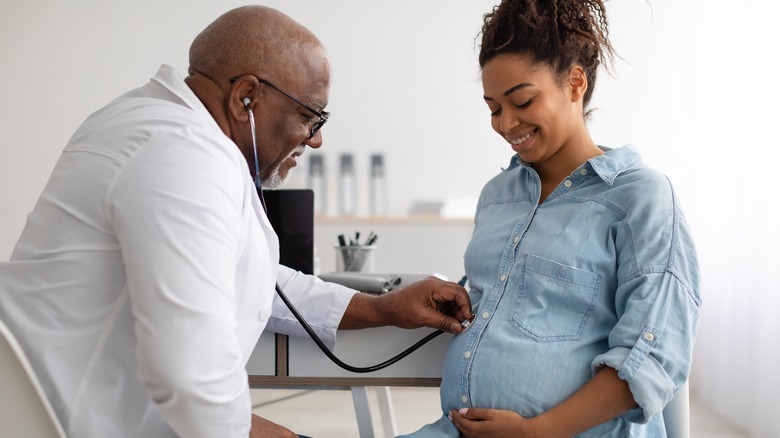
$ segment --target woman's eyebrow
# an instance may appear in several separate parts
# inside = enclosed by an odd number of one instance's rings
[[[514,92],[520,89],[528,87],[534,85],[530,83],[523,82],[511,87],[503,93],[503,96],[508,96]],[[494,99],[488,96],[484,95],[483,98],[487,101],[493,101]]]

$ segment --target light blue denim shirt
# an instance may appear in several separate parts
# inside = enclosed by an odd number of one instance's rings
[[[510,167],[491,180],[481,192],[475,219],[475,230],[465,254],[465,266],[477,318],[469,330],[453,339],[445,359],[440,395],[443,417],[410,436],[420,437],[458,437],[458,431],[447,418],[448,411],[468,407],[508,409],[527,417],[538,416],[577,392],[603,366],[613,367],[628,384],[639,407],[578,436],[590,437],[665,437],[662,409],[688,377],[700,306],[699,271],[693,241],[668,178],[645,166],[633,146],[610,150],[580,166],[539,205],[541,183],[537,173],[514,156]]]

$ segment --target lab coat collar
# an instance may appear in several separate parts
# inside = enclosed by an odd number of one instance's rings
[[[152,94],[170,101],[187,106],[205,119],[210,120],[217,129],[221,131],[221,129],[211,115],[205,106],[189,87],[179,73],[172,67],[164,63],[158,70],[156,74],[144,88]]]

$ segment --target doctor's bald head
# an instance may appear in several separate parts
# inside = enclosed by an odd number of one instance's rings
[[[207,27],[194,39],[189,52],[190,71],[194,70],[205,74],[220,82],[237,75],[251,74],[276,77],[291,75],[309,76],[329,69],[326,52],[318,38],[309,30],[288,16],[272,8],[261,6],[244,6],[226,12]]]
[[[325,109],[328,102],[330,83],[330,66],[327,52],[317,37],[305,27],[277,10],[262,6],[246,6],[231,10],[219,17],[196,37],[190,48],[189,77],[184,80],[205,106],[222,130],[236,143],[244,157],[256,184],[271,188],[279,186],[307,147],[318,148],[323,144],[319,129],[330,116]]]

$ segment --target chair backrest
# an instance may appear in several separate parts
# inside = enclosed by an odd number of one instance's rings
[[[29,437],[52,438],[65,438],[66,436],[24,352],[9,329],[0,320],[0,437]]]
[[[663,415],[668,438],[690,438],[690,420],[689,397],[689,391],[688,382],[687,382],[676,391],[673,398],[663,410]]]

